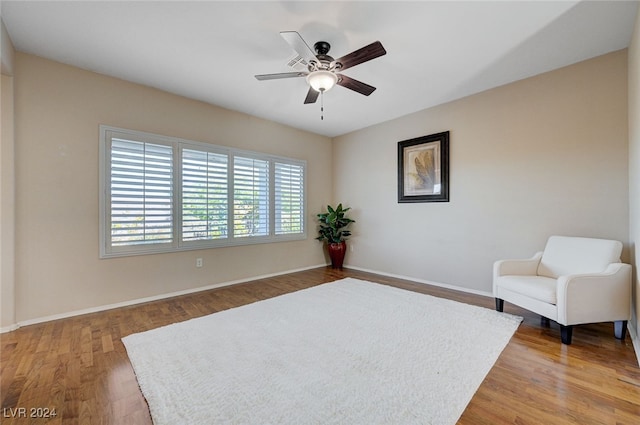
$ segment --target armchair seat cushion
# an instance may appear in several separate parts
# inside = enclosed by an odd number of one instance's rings
[[[557,305],[557,279],[540,276],[507,275],[498,277],[495,282],[498,293],[500,287],[516,293],[547,303]]]

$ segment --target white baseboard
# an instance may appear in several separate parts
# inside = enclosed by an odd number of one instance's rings
[[[488,297],[493,297],[493,294],[491,292],[481,291],[463,287],[416,278],[414,277],[396,274],[388,273],[377,270],[368,269],[349,265],[345,265],[346,268],[380,275],[400,279],[407,280],[412,282],[430,285],[462,292]]]
[[[20,327],[18,324],[14,324],[12,325],[0,328],[0,334],[3,333],[5,333],[13,331],[19,328]]]
[[[640,336],[638,333],[639,329],[637,329],[634,325],[631,320],[628,324],[628,332],[632,340],[633,345],[636,355],[638,362],[639,367],[640,365]]]
[[[230,281],[213,284],[201,287],[168,293],[142,298],[111,304],[99,306],[68,312],[27,320],[6,327],[0,328],[0,333],[4,333],[13,331],[21,327],[61,319],[109,310],[168,298],[200,292],[221,287],[242,283],[293,273],[309,270],[326,266],[326,263],[312,266],[268,274],[256,276]]]

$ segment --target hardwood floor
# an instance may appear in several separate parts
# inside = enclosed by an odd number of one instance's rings
[[[340,271],[322,268],[255,281],[155,302],[24,327],[13,332],[0,335],[0,395],[2,403],[1,424],[152,424],[148,409],[120,339],[126,335],[193,318],[346,277],[359,278],[494,309],[493,299],[351,270]],[[624,342],[613,337],[613,323],[576,326],[571,347],[560,344],[559,325],[543,326],[538,316],[506,303],[505,312],[522,315],[525,319],[476,393],[460,419],[458,424],[581,424],[640,424],[640,371],[629,335]]]

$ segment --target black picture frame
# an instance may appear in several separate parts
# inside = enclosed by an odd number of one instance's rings
[[[398,203],[433,202],[449,202],[449,131],[447,131],[398,142]]]

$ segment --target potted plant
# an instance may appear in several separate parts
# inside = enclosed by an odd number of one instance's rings
[[[344,230],[349,224],[356,221],[345,216],[345,214],[351,208],[344,208],[340,203],[335,209],[327,204],[327,212],[318,214],[317,215],[319,223],[319,235],[316,239],[320,241],[326,240],[329,255],[331,259],[332,267],[342,269],[344,259],[346,252],[346,244],[345,239],[352,234],[349,230]]]

